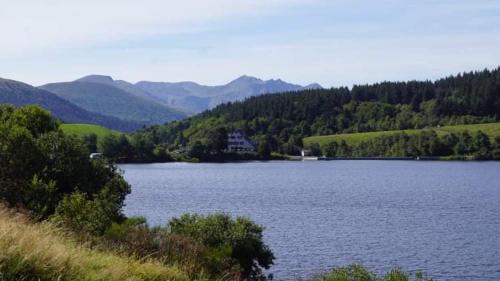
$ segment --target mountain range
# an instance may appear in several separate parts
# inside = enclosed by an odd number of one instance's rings
[[[115,85],[116,83],[109,77],[110,81],[102,79],[102,81],[91,76],[82,78],[72,82],[54,83],[41,86],[40,88],[48,91],[81,107],[86,110],[97,113],[111,116],[125,120],[137,122],[148,125],[157,124],[161,124],[170,121],[184,118],[186,115],[174,109],[157,102],[150,100],[146,94],[136,94]]]
[[[153,97],[159,100],[165,105],[180,109],[192,114],[198,113],[216,106],[221,103],[239,101],[249,97],[270,93],[297,91],[308,89],[321,89],[322,87],[318,84],[312,84],[305,86],[298,85],[285,82],[279,79],[277,80],[272,79],[266,81],[253,77],[244,75],[224,85],[214,86],[208,86],[202,85],[192,82],[179,82],[175,83],[142,81],[135,84],[136,87],[147,92]]]
[[[35,104],[40,106],[50,111],[61,120],[70,123],[83,123],[98,124],[110,128],[122,131],[132,131],[142,126],[140,123],[122,120],[118,118],[113,117],[87,111],[64,99],[63,99],[52,93],[29,85],[21,82],[0,78],[0,104],[11,104],[15,106],[21,106]]]
[[[244,75],[224,85],[212,86],[203,85],[193,82],[161,82],[141,81],[136,84],[121,80],[114,80],[111,76],[101,75],[89,75],[73,81],[52,83],[41,86],[37,88],[24,83],[5,79],[0,79],[0,103],[10,103],[15,105],[38,104],[49,110],[56,116],[66,122],[92,123],[123,131],[130,131],[146,125],[162,124],[174,120],[178,120],[212,108],[222,103],[238,101],[254,96],[270,93],[297,91],[308,89],[321,89],[320,84],[312,84],[305,86],[288,83],[279,79],[263,80],[253,77]]]

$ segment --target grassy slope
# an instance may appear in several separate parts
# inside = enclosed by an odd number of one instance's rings
[[[303,141],[305,145],[313,143],[317,143],[322,146],[334,141],[341,142],[339,141],[345,140],[349,144],[355,144],[382,136],[386,136],[404,132],[408,134],[415,134],[425,129],[419,130],[398,130],[390,131],[370,132],[358,133],[344,134],[321,136],[305,137]],[[438,128],[430,128],[435,131],[441,136],[450,133],[455,133],[464,131],[475,132],[480,130],[487,134],[492,139],[497,136],[500,136],[500,123],[491,123],[487,124],[477,124],[463,125],[445,126]]]
[[[93,133],[97,135],[98,139],[101,139],[106,136],[110,134],[121,134],[118,132],[98,125],[88,124],[63,124],[62,123],[61,128],[65,134],[75,135],[79,137]]]
[[[62,234],[53,226],[47,223],[31,223],[25,217],[5,208],[0,203],[0,280],[142,280],[188,280],[185,274],[177,268],[163,265],[153,261],[139,261],[133,258],[120,256],[109,252],[101,252],[79,245],[67,236]]]

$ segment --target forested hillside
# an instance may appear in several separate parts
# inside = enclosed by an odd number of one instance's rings
[[[224,147],[224,141],[227,131],[237,128],[244,129],[249,136],[259,143],[259,151],[266,155],[275,152],[286,154],[297,154],[303,145],[302,141],[303,137],[344,133],[414,129],[459,124],[485,123],[498,121],[500,117],[500,69],[458,74],[435,81],[386,82],[370,85],[358,85],[350,89],[346,87],[327,89],[319,89],[251,97],[244,101],[224,104],[191,118],[173,122],[163,126],[154,126],[137,133],[133,136],[141,144],[137,151],[151,150],[159,146],[168,151],[183,149],[193,156],[220,154]]]
[[[221,117],[230,122],[261,119],[263,125],[252,128],[252,121],[248,122],[249,129],[261,133],[273,132],[280,129],[293,128],[293,134],[310,135],[321,135],[342,132],[355,132],[415,128],[445,124],[471,123],[487,119],[495,120],[500,112],[500,68],[493,71],[466,73],[432,82],[387,82],[371,85],[354,86],[351,90],[344,88],[337,88],[326,90],[314,90],[251,98],[241,103],[225,104],[203,114],[204,117]],[[266,121],[270,123],[266,129]]]

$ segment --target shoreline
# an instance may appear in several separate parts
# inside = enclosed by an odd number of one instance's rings
[[[438,157],[307,157],[303,158],[299,156],[287,159],[277,159],[261,160],[257,159],[253,160],[239,160],[217,161],[181,161],[159,162],[127,162],[115,163],[118,165],[150,164],[184,163],[187,164],[229,164],[233,163],[235,164],[257,162],[286,162],[288,161],[293,162],[302,161],[300,162],[319,161],[325,162],[332,161],[421,161],[444,162],[499,162],[500,160],[490,159],[464,159],[462,158],[458,159]]]

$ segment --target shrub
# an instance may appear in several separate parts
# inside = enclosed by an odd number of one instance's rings
[[[105,231],[105,237],[114,241],[125,241],[129,233],[134,229],[142,226],[146,226],[146,219],[143,217],[130,217],[132,218],[127,218],[121,223],[113,222],[111,226]]]
[[[95,200],[88,200],[86,194],[78,192],[76,192],[65,197],[57,206],[53,221],[65,227],[77,232],[96,233],[102,233],[108,226],[111,222],[105,213],[102,212]]]
[[[179,218],[175,218],[170,221],[169,226],[170,233],[190,237],[197,241],[207,248],[208,254],[208,262],[213,266],[212,270],[220,270],[231,271],[238,267],[243,278],[250,279],[258,279],[263,278],[262,271],[263,268],[267,269],[273,264],[274,256],[268,246],[264,244],[262,234],[264,228],[243,217],[232,218],[228,215],[224,214],[215,214],[206,216],[186,214]]]
[[[206,248],[192,238],[168,233],[166,229],[161,227],[149,228],[144,217],[135,217],[126,219],[121,223],[114,223],[105,231],[105,238],[109,241],[116,247],[124,249],[131,255],[143,258],[154,258],[166,264],[179,266],[193,277],[202,272],[205,265]]]
[[[66,196],[57,206],[53,220],[68,228],[77,231],[83,231],[92,234],[102,235],[113,223],[126,219],[122,213],[123,203],[125,196],[129,191],[129,186],[120,178],[114,178],[107,183],[100,191],[91,198],[87,194],[79,192],[74,192]]]
[[[420,272],[415,273],[413,280],[411,277],[411,275],[397,268],[393,269],[383,277],[380,277],[373,273],[372,273],[362,266],[360,265],[351,265],[348,266],[336,268],[327,273],[317,276],[312,279],[314,281],[408,281],[412,280],[418,281],[432,281],[432,279],[426,277]]]

